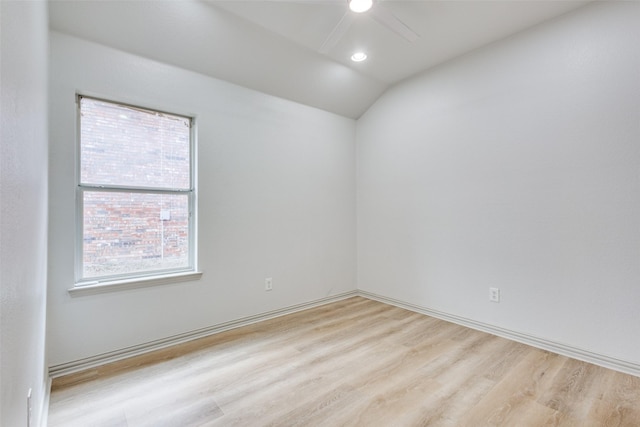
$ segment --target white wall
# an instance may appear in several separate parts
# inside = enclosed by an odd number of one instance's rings
[[[390,89],[357,123],[358,195],[358,289],[394,299],[629,362],[640,364],[640,342],[637,338],[640,321],[640,177],[640,2],[610,2],[591,5],[432,70]],[[488,302],[489,286],[502,289],[502,303]]]
[[[45,343],[47,244],[47,79],[48,26],[46,2],[0,1],[0,49],[1,55],[0,78],[0,141],[0,338],[0,426],[27,426],[27,393],[32,388],[32,426],[39,425],[45,404],[48,378],[46,374]]]
[[[51,33],[50,249],[48,334],[50,365],[61,364],[244,317],[355,290],[355,121],[243,88],[198,74],[57,33]],[[198,129],[199,231],[199,265],[204,274],[200,281],[89,296],[71,297],[66,290],[74,285],[74,223],[75,91],[196,116]],[[273,277],[273,292],[264,292],[264,277]]]

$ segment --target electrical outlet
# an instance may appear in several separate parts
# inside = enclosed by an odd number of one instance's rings
[[[489,300],[492,302],[500,303],[500,289],[498,288],[490,288],[489,296]]]
[[[31,427],[32,425],[32,390],[33,389],[29,388],[27,396],[27,427]]]
[[[265,278],[265,291],[271,291],[273,288],[273,279],[271,278]]]

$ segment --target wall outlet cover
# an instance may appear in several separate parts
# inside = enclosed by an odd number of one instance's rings
[[[498,288],[490,288],[489,296],[489,300],[492,302],[500,302],[500,289]]]

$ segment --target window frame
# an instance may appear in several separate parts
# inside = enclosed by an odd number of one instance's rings
[[[76,151],[75,174],[75,203],[76,207],[75,216],[75,283],[70,292],[87,290],[91,293],[98,293],[103,292],[105,287],[116,289],[125,288],[134,288],[159,284],[166,284],[197,279],[202,275],[197,270],[197,181],[196,167],[197,161],[196,146],[196,118],[192,115],[188,115],[170,112],[160,109],[88,95],[76,93]],[[84,98],[137,110],[183,118],[189,120],[189,189],[181,189],[158,187],[92,184],[83,184],[81,179],[82,163],[82,143],[81,126],[82,106],[80,101]],[[91,277],[83,277],[84,267],[84,192],[97,192],[154,194],[187,195],[188,221],[188,266],[176,268],[159,269]]]

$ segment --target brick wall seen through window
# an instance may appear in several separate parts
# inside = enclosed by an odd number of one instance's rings
[[[190,210],[193,193],[191,173],[191,119],[84,97],[80,97],[80,193],[82,225],[80,280],[192,268],[190,236]]]

